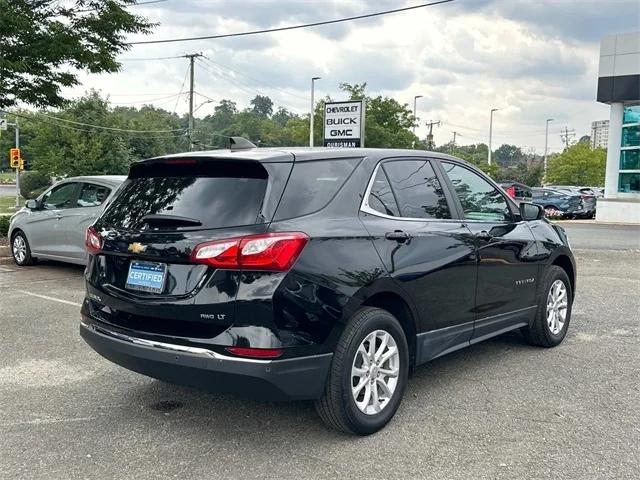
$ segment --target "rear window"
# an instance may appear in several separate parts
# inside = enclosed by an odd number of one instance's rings
[[[288,183],[276,213],[276,220],[280,220],[297,217],[315,212],[325,207],[336,194],[345,182],[361,159],[357,158],[341,159],[314,161],[307,161],[295,163]]]
[[[267,172],[258,162],[184,161],[172,161],[133,165],[129,178],[122,186],[117,196],[109,206],[101,218],[102,223],[108,226],[130,230],[155,229],[169,230],[194,228],[194,224],[186,222],[150,222],[144,218],[151,215],[162,215],[170,218],[182,217],[201,222],[196,228],[219,228],[264,223],[261,212],[267,186]]]

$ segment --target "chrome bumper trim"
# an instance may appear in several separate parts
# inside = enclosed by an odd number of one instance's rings
[[[214,359],[221,361],[266,364],[271,364],[273,360],[252,359],[227,356],[211,350],[197,347],[192,347],[149,340],[131,336],[117,332],[112,331],[102,327],[81,321],[81,326],[85,328],[106,336],[137,345],[175,352],[185,353],[197,356]]]

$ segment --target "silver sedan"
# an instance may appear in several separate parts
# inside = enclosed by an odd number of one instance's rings
[[[16,264],[22,266],[33,264],[38,258],[55,260],[84,265],[87,257],[84,245],[85,231],[95,220],[109,202],[125,179],[125,176],[84,176],[66,179],[56,184],[34,200],[28,200],[23,208],[11,217],[9,232],[13,257]]]

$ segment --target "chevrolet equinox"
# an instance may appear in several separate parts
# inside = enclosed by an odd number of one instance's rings
[[[542,207],[529,203],[515,204],[497,184],[473,166],[454,157],[419,150],[294,148],[280,149],[241,148],[234,150],[188,153],[135,162],[117,196],[85,234],[89,253],[80,334],[95,351],[120,366],[164,381],[269,400],[315,400],[318,413],[332,427],[358,435],[372,434],[390,421],[400,405],[410,371],[424,362],[517,328],[531,344],[549,348],[560,344],[567,333],[576,284],[576,267],[564,229],[545,220]]]

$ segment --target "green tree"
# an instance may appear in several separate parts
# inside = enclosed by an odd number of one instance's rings
[[[263,117],[270,117],[273,112],[273,102],[268,96],[256,95],[250,102],[252,107],[251,112]]]
[[[348,94],[350,100],[364,99],[366,103],[365,120],[365,146],[379,148],[413,148],[418,140],[412,131],[414,120],[413,113],[408,104],[401,104],[392,98],[379,96],[375,97],[366,96],[366,83],[354,84],[343,83],[338,86]],[[318,130],[314,121],[314,130]],[[322,115],[319,120],[322,121]]]
[[[546,184],[602,186],[604,185],[606,162],[606,150],[602,148],[591,149],[590,145],[585,142],[578,142],[560,154],[551,158],[548,162],[548,169],[546,179]]]
[[[525,156],[521,149],[515,145],[503,144],[492,153],[492,158],[499,166],[503,167],[507,167],[516,165],[524,160]]]
[[[458,145],[448,141],[448,143],[436,148],[435,151],[448,154],[465,160],[481,169],[481,170],[495,178],[497,177],[500,168],[493,162],[490,166],[487,161],[488,155],[488,147],[485,143],[466,145]]]
[[[127,172],[129,164],[133,160],[132,149],[127,140],[120,134],[103,130],[88,130],[41,116],[35,116],[30,126],[33,132],[33,138],[25,149],[31,158],[34,169],[55,176],[91,174],[123,174]],[[75,101],[64,111],[57,113],[56,117],[71,121],[82,122],[117,128],[127,127],[117,117],[109,114],[107,101],[99,97],[94,91],[88,96]]]
[[[0,0],[0,81],[0,109],[20,102],[40,107],[64,105],[65,101],[60,93],[61,88],[78,85],[76,70],[85,70],[92,73],[115,72],[119,70],[120,66],[115,57],[130,47],[124,40],[126,35],[132,33],[148,33],[153,25],[141,16],[130,13],[126,7],[135,4],[136,0],[76,0],[72,2],[62,2],[55,0]]]

